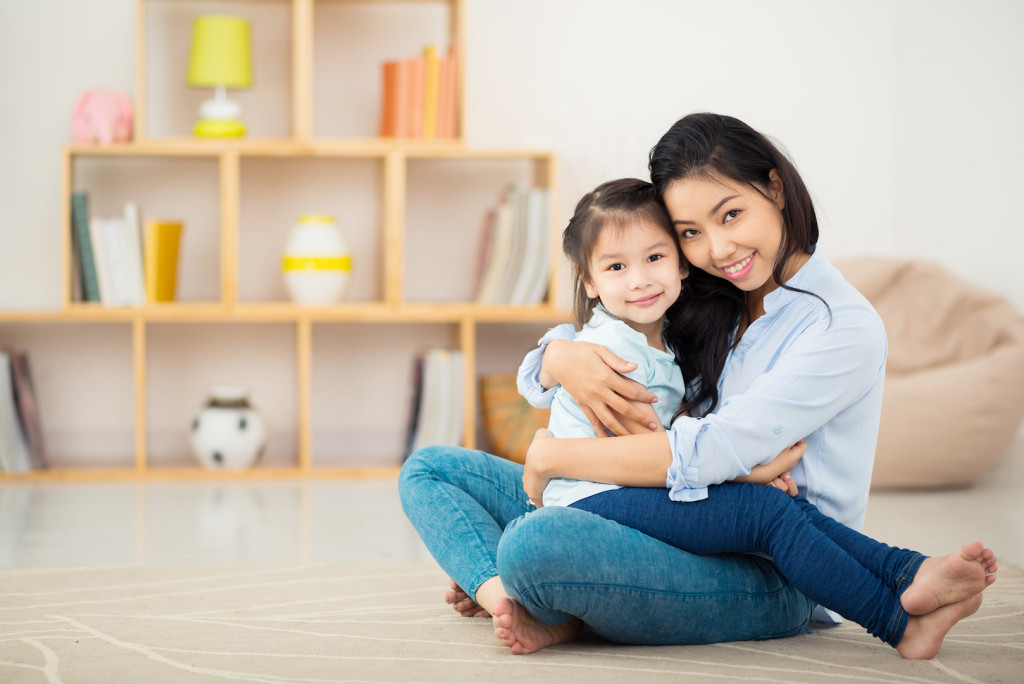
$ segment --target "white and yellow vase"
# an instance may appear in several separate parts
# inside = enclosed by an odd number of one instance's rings
[[[308,214],[300,216],[285,245],[282,261],[283,274],[286,287],[294,303],[307,306],[323,306],[335,303],[343,296],[350,277],[352,257],[348,242],[332,216]]]

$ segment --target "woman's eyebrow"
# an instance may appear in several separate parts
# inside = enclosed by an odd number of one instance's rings
[[[713,217],[719,210],[724,205],[728,202],[741,196],[737,194],[736,195],[728,196],[720,200],[708,213],[708,217]],[[694,221],[682,220],[674,220],[672,225],[677,225],[684,224],[691,225],[695,223]]]

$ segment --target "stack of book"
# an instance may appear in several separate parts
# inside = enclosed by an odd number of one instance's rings
[[[0,472],[23,473],[33,469],[43,469],[47,467],[47,460],[39,417],[39,410],[33,385],[27,352],[17,350],[0,350]]]
[[[451,47],[447,55],[442,56],[436,45],[428,45],[420,55],[409,59],[386,61],[382,66],[382,100],[379,129],[380,137],[401,138],[452,139],[458,137],[458,62],[456,45]]]
[[[546,188],[525,189],[513,186],[507,189],[499,204],[485,218],[479,245],[478,269],[474,295],[477,302],[483,304],[507,304],[519,306],[530,306],[540,304],[546,295],[551,264],[550,193]]]
[[[433,348],[418,355],[414,362],[412,403],[407,440],[407,455],[422,447],[433,445],[459,446],[462,442],[464,419],[464,394],[463,390],[464,368],[464,358],[461,351]]]
[[[121,216],[105,217],[91,217],[86,193],[73,193],[71,200],[71,220],[74,270],[72,298],[76,301],[95,302],[108,306],[141,306],[147,303],[175,301],[178,257],[182,223],[177,221],[148,220],[142,227],[138,205],[128,201]]]

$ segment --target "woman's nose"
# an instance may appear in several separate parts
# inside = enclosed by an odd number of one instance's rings
[[[735,246],[732,240],[725,234],[720,232],[716,232],[709,235],[711,248],[711,256],[713,260],[718,261],[725,259],[734,252]]]

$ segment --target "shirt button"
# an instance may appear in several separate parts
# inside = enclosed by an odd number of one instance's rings
[[[775,426],[774,431],[775,434],[778,435],[782,433],[784,429],[780,426]]]

